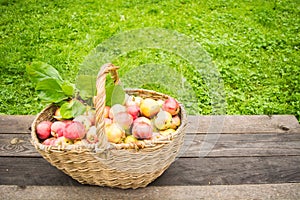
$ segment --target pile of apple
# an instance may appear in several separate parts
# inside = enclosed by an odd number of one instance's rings
[[[150,98],[144,98],[127,95],[124,105],[116,104],[110,107],[106,105],[104,110],[105,130],[106,136],[109,142],[114,143],[133,143],[142,140],[149,140],[163,136],[166,136],[176,131],[181,122],[179,115],[180,108],[179,104],[175,99],[170,97],[165,100],[157,100]],[[37,135],[38,137],[44,145],[59,146],[59,145],[63,146],[75,144],[97,143],[98,139],[96,134],[95,117],[95,110],[89,109],[82,115],[77,116],[73,119],[68,119],[64,120],[59,117],[59,107],[54,114],[55,121],[43,121],[38,124],[36,128]]]

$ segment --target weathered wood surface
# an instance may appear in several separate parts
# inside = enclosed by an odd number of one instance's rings
[[[33,121],[35,117],[36,116],[26,115],[0,115],[0,132],[1,134],[6,133],[10,134],[13,133],[22,133],[20,134],[26,133],[30,133],[30,130],[31,124]]]
[[[275,157],[233,157],[199,158],[178,158],[164,173],[150,185],[159,186],[165,186],[176,185],[180,186],[195,185],[225,185],[250,184],[284,183],[289,183],[300,182],[300,156]],[[1,157],[0,174],[0,181],[2,185],[49,185],[80,186],[77,182],[62,172],[51,166],[48,162],[41,158],[23,158],[14,159],[10,157]]]
[[[188,123],[187,132],[182,150],[174,163],[166,170],[164,174],[146,188],[135,190],[123,190],[82,185],[51,165],[39,155],[30,142],[30,126],[35,116],[10,116],[0,115],[0,199],[85,199],[87,194],[89,199],[100,197],[107,199],[118,199],[122,198],[129,199],[149,198],[154,199],[217,199],[300,199],[300,126],[296,118],[290,115],[260,116],[188,116]]]
[[[145,188],[134,190],[123,190],[100,187],[88,186],[90,187],[80,187],[72,186],[74,187],[52,186],[28,186],[24,187],[14,186],[0,186],[0,191],[3,191],[1,198],[3,200],[19,199],[39,199],[43,200],[45,199],[49,200],[66,199],[78,200],[89,199],[143,199],[162,200],[160,199],[168,200],[185,199],[183,200],[192,199],[202,199],[211,200],[222,199],[233,200],[240,199],[247,200],[245,199],[257,200],[261,199],[266,200],[282,200],[293,199],[298,200],[300,195],[300,183],[289,183],[287,184],[272,184],[250,185],[224,185],[202,186],[172,186],[156,187],[152,186]]]
[[[249,156],[287,156],[300,155],[300,134],[294,133],[289,134],[275,133],[270,133],[266,134],[221,134],[211,142],[205,134],[192,134],[186,135],[183,146],[179,155],[179,157],[200,157],[204,154],[208,157],[220,157]],[[7,156],[22,157],[41,157],[30,142],[30,134],[0,134],[0,156],[7,157]],[[212,143],[215,142],[213,149],[205,149],[204,146],[208,143]]]
[[[299,124],[295,116],[289,115],[236,115],[230,116],[227,115],[223,116],[188,116],[188,120],[189,124],[187,128],[187,133],[217,133],[228,134],[235,133],[255,133],[253,134],[262,133],[300,133]]]
[[[199,134],[208,133],[224,133],[222,134],[231,133],[296,133],[300,131],[299,124],[295,116],[289,115],[244,115],[239,116],[239,115],[228,116],[224,116],[188,116],[188,124],[186,132],[189,133],[195,133]],[[36,116],[27,116],[19,115],[15,116],[7,115],[0,115],[0,134],[7,133],[9,134],[14,133],[30,133],[30,128],[31,124],[35,117]]]

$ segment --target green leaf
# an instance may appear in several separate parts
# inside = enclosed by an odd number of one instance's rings
[[[111,105],[120,104],[124,105],[122,104],[124,104],[125,96],[125,92],[122,86],[120,85],[115,85],[113,90],[112,93],[111,101]]]
[[[63,100],[68,99],[68,97],[64,92],[60,84],[57,79],[51,78],[46,78],[48,79],[44,79],[37,83],[36,89],[39,93],[38,96],[42,101],[50,103],[57,103]]]
[[[85,105],[79,101],[75,100],[73,100],[74,102],[72,108],[72,113],[73,117],[75,117],[83,114],[86,110],[87,109]]]
[[[33,62],[29,65],[26,66],[26,69],[27,73],[32,81],[36,83],[37,83],[45,79],[51,78],[56,79],[60,82],[64,81],[63,80],[60,75],[58,71],[55,68],[48,64],[41,62],[36,61],[38,62]]]
[[[114,85],[114,83],[110,76],[107,76],[106,79],[105,89],[106,91],[106,105],[111,106],[115,104],[124,104],[125,97],[125,93],[121,85]],[[80,97],[85,100],[92,97],[96,95],[96,76],[84,75],[77,76],[76,87],[80,92]]]
[[[85,100],[91,98],[96,95],[96,76],[84,75],[79,75],[77,78],[76,83],[76,87],[80,92],[80,97]]]
[[[86,110],[86,106],[79,101],[77,100],[72,100],[72,101],[64,103],[60,108],[60,111],[62,118],[66,119],[75,118],[75,117],[83,114]]]
[[[73,103],[66,102],[66,104],[65,102],[62,106],[61,104],[60,111],[61,117],[64,119],[68,119],[73,118],[72,109],[72,105]]]
[[[122,86],[118,84],[119,85],[109,84],[107,85],[106,86],[106,105],[111,106],[116,105],[114,104],[119,104],[123,105],[124,104],[125,96],[125,92]]]
[[[70,83],[71,82],[65,81],[64,81],[61,86],[62,89],[65,95],[70,97],[74,95],[75,89],[75,85]]]
[[[105,87],[106,91],[106,105],[108,106],[112,106],[112,100],[111,102],[112,96],[112,95],[114,88],[114,84],[106,84],[106,89]]]

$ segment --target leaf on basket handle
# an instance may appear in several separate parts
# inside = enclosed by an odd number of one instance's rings
[[[120,84],[115,85],[113,84],[110,84],[106,85],[106,105],[108,106],[112,106],[116,104],[121,104],[122,106],[125,102],[125,92],[123,88]]]
[[[94,97],[96,94],[96,76],[90,75],[79,75],[77,76],[76,85],[77,90],[78,88],[80,98],[84,99],[82,100],[87,100]]]

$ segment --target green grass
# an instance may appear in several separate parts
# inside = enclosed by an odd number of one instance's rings
[[[88,54],[100,43],[119,33],[126,31],[147,27],[155,27],[177,31],[192,38],[202,46],[208,52],[219,71],[223,80],[226,94],[226,114],[294,114],[300,121],[300,63],[299,59],[300,37],[300,0],[288,0],[284,1],[276,0],[269,1],[257,0],[209,0],[201,1],[177,0],[161,1],[155,0],[149,1],[67,0],[44,1],[40,0],[0,0],[0,21],[1,25],[0,34],[0,114],[36,114],[45,106],[37,98],[34,86],[26,75],[25,66],[29,63],[36,60],[45,62],[53,66],[61,73],[62,77],[74,82],[80,65]],[[185,69],[183,73],[187,80],[193,88],[199,101],[199,112],[205,115],[210,114],[212,109],[207,88],[201,77],[193,72],[192,67],[187,61],[171,53],[152,49],[132,52],[115,59],[115,63],[125,68],[152,62],[163,63],[175,68],[179,66]],[[144,85],[147,88],[168,91],[162,86]]]

